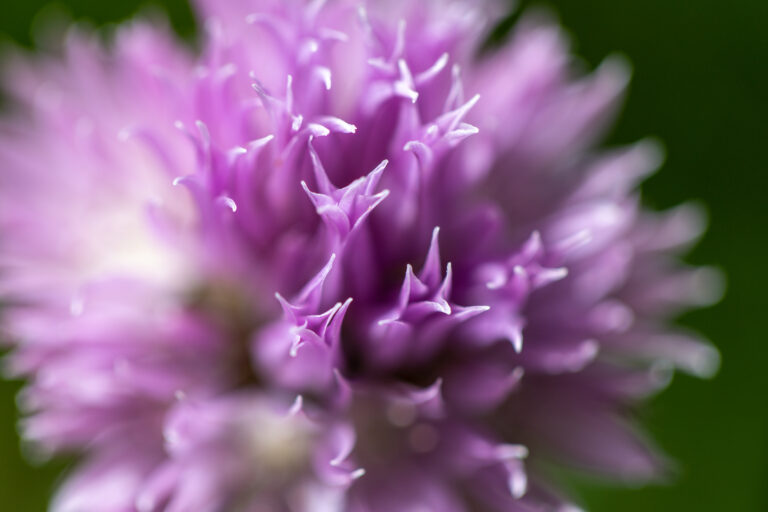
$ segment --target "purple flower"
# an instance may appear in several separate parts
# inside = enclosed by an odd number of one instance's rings
[[[205,34],[201,56],[191,55],[154,22],[120,26],[107,48],[93,36],[73,30],[57,58],[12,59],[4,76],[17,110],[0,121],[0,290],[5,306],[3,325],[16,346],[6,363],[11,374],[29,379],[21,397],[24,438],[42,454],[76,453],[84,458],[53,500],[53,512],[293,512],[514,511],[577,510],[547,477],[548,463],[565,464],[624,481],[645,481],[662,476],[666,462],[637,431],[626,410],[666,385],[674,368],[705,377],[717,370],[718,352],[692,334],[671,330],[668,320],[681,310],[716,300],[717,275],[708,269],[684,268],[676,259],[702,232],[701,214],[688,205],[660,215],[640,208],[635,185],[659,165],[660,151],[652,141],[603,152],[593,149],[621,100],[629,71],[621,60],[611,58],[586,78],[574,78],[564,36],[547,19],[525,16],[503,47],[480,51],[500,13],[492,2],[406,1],[199,0]]]

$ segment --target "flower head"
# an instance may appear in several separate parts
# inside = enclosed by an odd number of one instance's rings
[[[665,462],[635,430],[625,409],[665,386],[672,368],[708,376],[718,364],[715,349],[666,325],[676,311],[712,300],[712,271],[682,267],[675,259],[701,232],[700,214],[688,205],[661,215],[642,210],[635,191],[637,182],[659,165],[660,152],[652,141],[606,152],[593,149],[619,103],[629,74],[623,61],[611,58],[590,76],[574,79],[564,36],[549,21],[525,17],[502,47],[480,52],[498,13],[491,2],[199,0],[205,31],[202,55],[191,55],[156,25],[137,23],[120,27],[108,49],[86,33],[72,32],[60,58],[47,61],[16,60],[5,76],[20,111],[0,123],[0,230],[5,326],[16,344],[8,368],[30,380],[22,395],[24,437],[45,453],[76,452],[84,459],[53,501],[54,512],[206,512],[241,511],[342,512],[569,510],[569,501],[535,467],[551,460],[631,481],[656,478]]]

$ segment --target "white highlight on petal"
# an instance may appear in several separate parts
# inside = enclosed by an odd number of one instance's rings
[[[504,460],[515,459],[517,460],[526,458],[529,454],[529,450],[526,446],[517,444],[503,444],[496,447],[496,454],[499,459]]]
[[[318,28],[318,34],[322,40],[331,40],[339,42],[348,42],[349,38],[348,34],[337,30],[324,27]]]
[[[264,146],[275,138],[275,135],[271,134],[252,141],[247,144],[249,151],[260,148]]]
[[[421,85],[428,82],[436,76],[446,67],[449,60],[449,54],[446,52],[441,55],[438,59],[431,67],[424,71],[418,74],[414,79],[416,85]]]
[[[320,124],[314,123],[309,123],[307,129],[312,136],[324,137],[330,134],[332,132],[328,128]]]
[[[326,90],[330,90],[332,86],[332,74],[331,70],[327,67],[323,66],[319,66],[315,68],[315,73],[320,79],[323,83]]]
[[[508,483],[510,492],[515,499],[519,499],[523,497],[527,491],[528,483],[527,476],[524,471],[520,470],[521,471],[515,471],[510,475]]]
[[[233,199],[227,196],[220,196],[217,198],[217,202],[228,208],[234,213],[237,211],[237,205]]]
[[[316,122],[335,132],[346,133],[355,133],[357,129],[356,126],[341,119],[337,117],[331,116],[324,116],[317,119]]]
[[[303,123],[304,118],[300,113],[299,115],[293,116],[292,119],[291,129],[293,132],[297,132],[301,127]]]
[[[523,343],[522,327],[515,323],[511,323],[507,329],[507,338],[511,343],[516,353],[522,353]]]
[[[296,397],[288,412],[288,416],[291,417],[295,416],[301,412],[303,408],[303,396],[300,394],[296,396]]]
[[[397,31],[395,41],[390,59],[390,62],[400,58],[404,52],[405,46],[405,40],[407,25],[406,19],[399,19],[398,22]]]

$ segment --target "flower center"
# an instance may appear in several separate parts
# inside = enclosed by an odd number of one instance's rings
[[[306,469],[310,461],[311,449],[315,434],[315,428],[307,419],[299,414],[286,414],[273,411],[266,407],[255,407],[247,412],[240,427],[241,448],[245,454],[252,472],[252,479],[260,486],[272,486],[286,483],[299,473]]]

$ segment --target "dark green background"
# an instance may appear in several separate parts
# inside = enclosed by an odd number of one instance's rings
[[[766,253],[768,246],[768,160],[766,153],[768,134],[768,0],[578,0],[549,1],[574,36],[575,50],[593,66],[613,51],[626,54],[636,70],[625,110],[610,142],[629,142],[653,134],[667,145],[668,159],[662,170],[643,186],[646,203],[657,208],[667,208],[687,199],[698,199],[707,205],[712,219],[708,234],[689,258],[694,263],[716,264],[726,269],[729,287],[725,300],[716,307],[686,315],[682,322],[704,333],[716,343],[723,355],[723,369],[713,381],[700,381],[684,376],[676,377],[672,387],[646,408],[646,422],[663,447],[680,462],[680,476],[670,485],[631,490],[607,488],[596,483],[582,482],[576,491],[593,511],[768,511],[768,348],[764,328],[766,319],[764,294],[768,288]],[[13,397],[19,385],[4,382],[0,386],[0,510],[31,512],[44,510],[54,482],[64,463],[33,468],[22,460],[14,426],[16,419]],[[28,45],[36,13],[48,3],[44,0],[5,1],[0,12],[0,33]],[[98,23],[116,21],[135,13],[141,1],[68,0],[66,9],[77,19],[86,18]],[[174,27],[188,39],[195,33],[192,14],[183,0],[156,1],[170,12]]]

